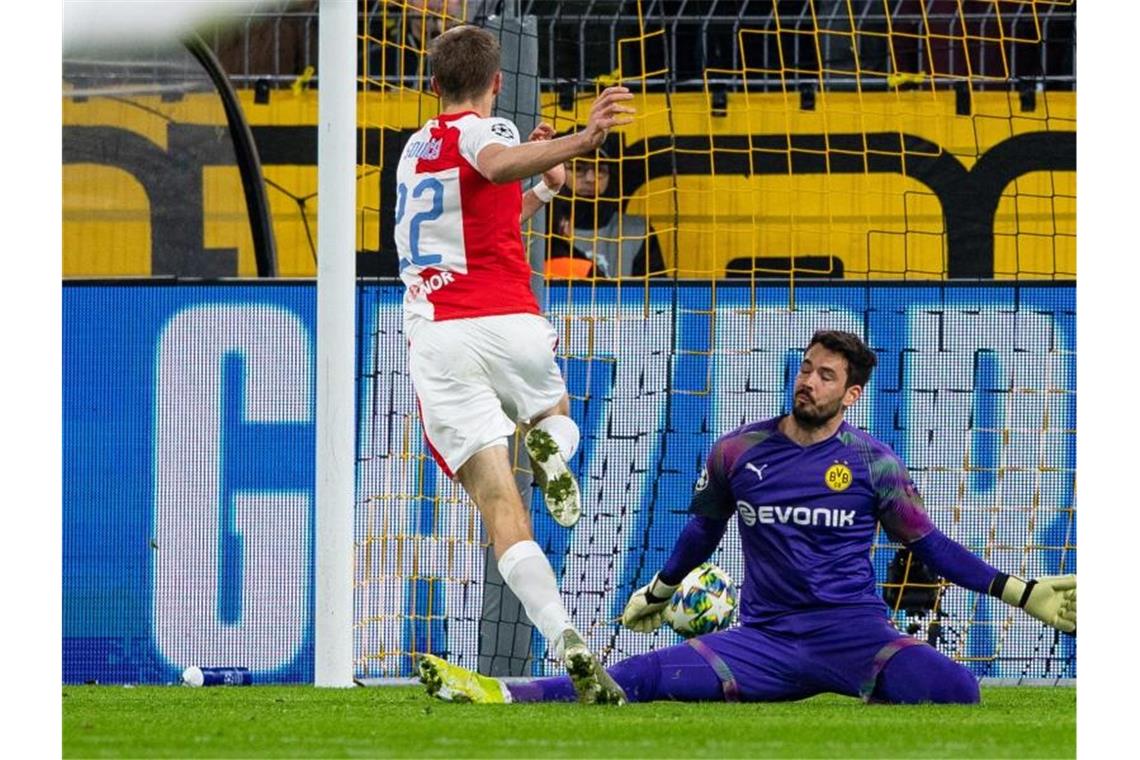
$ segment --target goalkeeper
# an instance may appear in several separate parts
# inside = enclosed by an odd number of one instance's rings
[[[1076,575],[1023,579],[997,570],[942,533],[931,521],[904,465],[887,446],[844,421],[844,411],[859,400],[877,357],[855,334],[822,330],[813,336],[795,380],[793,414],[741,426],[715,442],[688,509],[692,515],[664,566],[648,585],[633,592],[620,619],[627,628],[649,633],[661,625],[671,595],[684,577],[713,554],[734,514],[739,522],[746,577],[742,590],[740,626],[621,661],[609,670],[630,701],[786,701],[831,692],[883,703],[978,703],[978,683],[969,671],[928,644],[897,631],[877,593],[869,549],[879,524],[937,573],[967,589],[993,596],[1062,632],[1076,634]],[[444,698],[483,702],[572,700],[569,678],[551,678],[507,684],[466,671],[430,656],[421,659],[421,675],[431,693]]]

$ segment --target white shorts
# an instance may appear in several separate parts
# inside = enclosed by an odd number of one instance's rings
[[[418,401],[422,423],[433,455],[450,478],[473,454],[514,434],[518,422],[524,422],[557,404],[566,392],[565,382],[554,359],[558,335],[547,320],[535,314],[512,314],[439,321],[411,319],[405,330],[409,340],[409,369]]]

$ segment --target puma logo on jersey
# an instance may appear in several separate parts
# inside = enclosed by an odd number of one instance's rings
[[[404,157],[409,158],[417,158],[429,160],[434,160],[439,158],[442,145],[442,138],[433,138],[435,139],[413,141],[408,144],[405,150]]]
[[[764,471],[769,465],[766,463],[759,466],[759,468],[751,463],[746,463],[745,466],[746,468],[751,470],[756,473],[759,481],[763,481],[763,475]]]
[[[856,511],[852,510],[833,508],[798,506],[780,506],[768,505],[754,506],[740,499],[737,503],[737,510],[743,523],[750,527],[758,524],[793,524],[807,526],[842,527],[853,527]]]

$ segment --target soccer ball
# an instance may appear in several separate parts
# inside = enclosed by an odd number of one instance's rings
[[[709,561],[699,566],[687,575],[674,593],[665,619],[680,636],[688,638],[725,629],[731,624],[737,605],[737,593],[732,581],[722,569]]]

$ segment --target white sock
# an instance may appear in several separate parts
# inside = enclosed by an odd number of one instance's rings
[[[536,542],[528,540],[518,542],[507,549],[498,562],[500,572],[508,586],[515,594],[523,605],[527,615],[551,645],[556,648],[563,632],[568,628],[573,627],[561,599],[553,571],[548,560]]]
[[[580,432],[578,426],[570,417],[563,415],[551,415],[540,420],[534,427],[544,430],[550,435],[558,446],[563,457],[567,462],[572,458],[577,450],[580,440]]]

